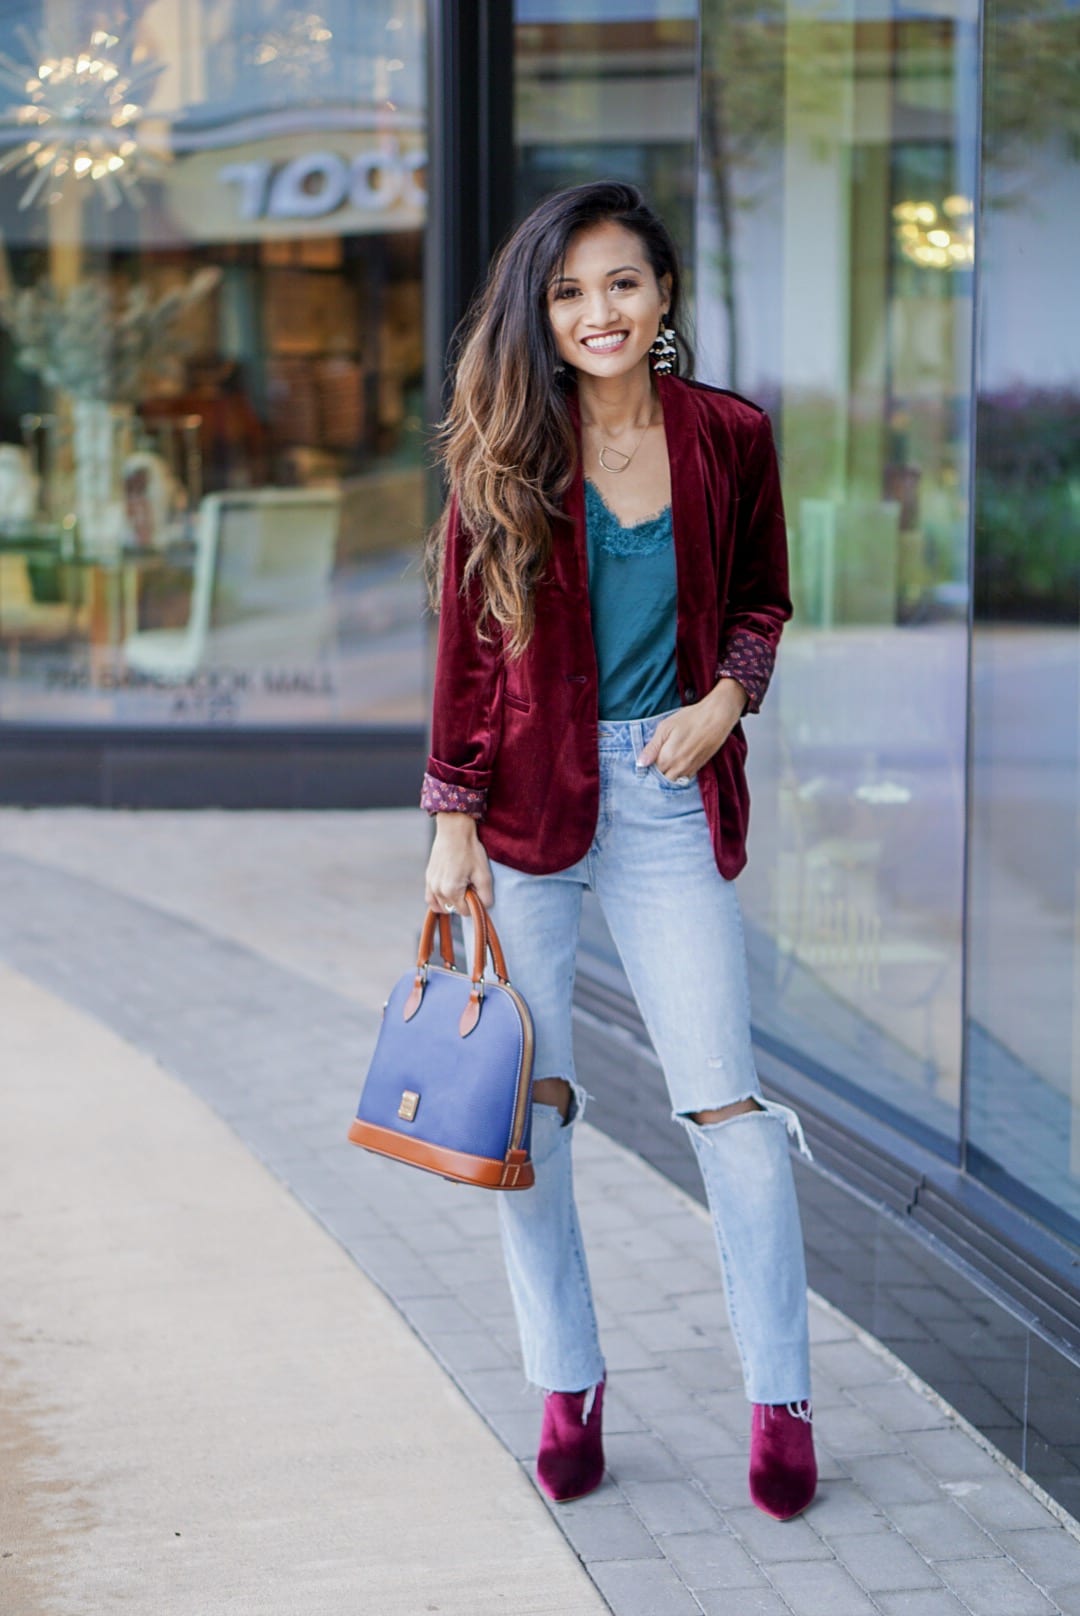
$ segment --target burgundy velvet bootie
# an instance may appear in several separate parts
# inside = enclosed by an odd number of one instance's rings
[[[599,1486],[605,1470],[601,1428],[604,1381],[594,1387],[591,1402],[588,1390],[573,1393],[551,1392],[545,1397],[543,1419],[537,1463],[537,1478],[544,1492],[555,1502],[563,1502],[584,1496]]]
[[[749,1488],[751,1500],[757,1507],[777,1520],[787,1520],[801,1513],[812,1500],[816,1491],[817,1473],[809,1402],[772,1405],[753,1404],[752,1419]]]

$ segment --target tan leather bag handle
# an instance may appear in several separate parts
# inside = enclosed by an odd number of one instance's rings
[[[461,1017],[460,1029],[463,1037],[477,1024],[484,992],[484,970],[489,950],[496,978],[502,984],[509,982],[505,958],[494,923],[472,885],[466,887],[465,896],[474,924],[474,942],[469,1001]],[[412,990],[404,1008],[404,1020],[410,1019],[420,1005],[434,942],[436,923],[440,934],[440,953],[447,968],[457,969],[449,918],[445,913],[429,909],[422,926],[417,961],[417,973]]]
[[[434,940],[435,925],[437,920],[440,939],[440,954],[444,965],[450,968],[456,968],[450,915],[429,909],[422,929],[417,963],[419,967],[429,962]]]
[[[473,887],[469,885],[465,894],[474,924],[474,942],[471,980],[478,981],[483,977],[487,951],[490,951],[496,977],[501,983],[508,981],[505,958],[494,923]],[[444,965],[452,969],[457,969],[449,914],[429,909],[422,927],[417,960],[418,970],[429,963],[433,946],[436,922],[440,933],[440,952]]]

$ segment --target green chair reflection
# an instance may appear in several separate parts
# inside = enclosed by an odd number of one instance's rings
[[[838,624],[894,624],[897,620],[899,589],[899,529],[901,510],[900,502],[856,499],[841,501],[806,497],[800,501],[798,529],[793,536],[793,581],[799,622],[825,628]]]
[[[33,568],[51,585],[58,572],[58,564],[53,554],[29,542],[25,551],[0,552],[0,641],[6,650],[9,674],[18,675],[21,649],[25,646],[41,647],[68,645],[79,631],[80,615],[77,603],[62,589],[35,587]]]
[[[125,637],[123,650],[128,667],[165,682],[180,682],[207,668],[304,667],[316,661],[332,640],[331,580],[340,520],[341,494],[337,488],[265,489],[207,495],[200,506],[196,536],[196,556],[189,617],[182,627],[140,630]]]

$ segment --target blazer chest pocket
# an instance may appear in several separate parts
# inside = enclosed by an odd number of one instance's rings
[[[531,702],[520,695],[504,690],[502,698],[504,704],[514,710],[528,713],[531,709]]]

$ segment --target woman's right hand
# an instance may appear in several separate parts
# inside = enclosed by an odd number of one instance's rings
[[[441,812],[436,815],[436,834],[425,876],[425,897],[428,907],[439,912],[455,911],[467,914],[465,890],[470,884],[474,887],[481,902],[489,909],[494,905],[493,879],[487,855],[477,835],[475,818],[463,813]]]

